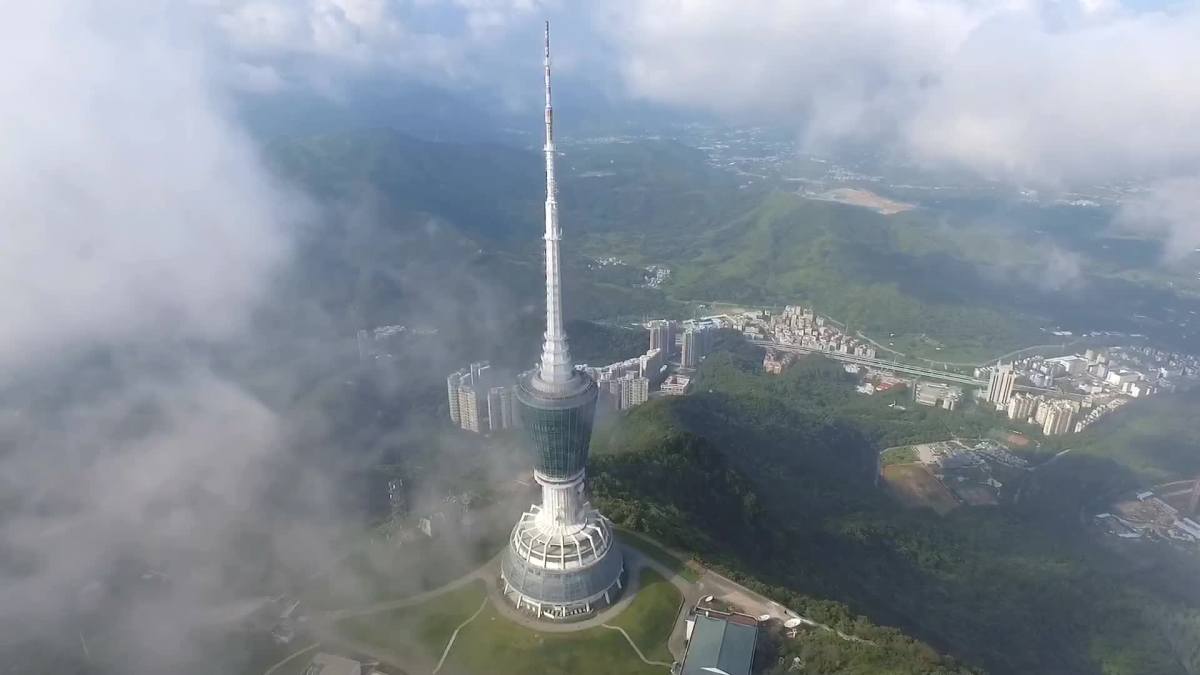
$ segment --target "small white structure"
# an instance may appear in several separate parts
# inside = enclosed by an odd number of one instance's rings
[[[359,662],[343,657],[325,653],[319,653],[314,656],[303,675],[363,675],[362,666]]]

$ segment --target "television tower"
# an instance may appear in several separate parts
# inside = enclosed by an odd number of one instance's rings
[[[561,238],[556,195],[549,25],[546,21],[544,61],[545,93],[545,132],[544,153],[546,180],[545,224],[546,290],[546,328],[539,367],[519,376],[516,394],[524,427],[535,452],[534,478],[542,487],[542,502],[523,514],[513,529],[501,568],[505,594],[520,608],[526,608],[540,617],[558,619],[584,614],[611,603],[620,589],[624,570],[622,553],[614,538],[611,525],[584,497],[584,480],[598,390],[594,379],[573,367],[563,323],[559,242]]]

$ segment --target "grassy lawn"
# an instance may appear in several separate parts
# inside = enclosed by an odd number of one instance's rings
[[[642,568],[640,572],[640,585],[633,603],[610,624],[625,630],[648,659],[667,662],[674,660],[667,646],[683,596],[674,585],[652,569]]]
[[[898,464],[906,464],[918,461],[918,454],[916,450],[913,446],[900,446],[902,447],[891,448],[884,451],[881,456],[881,465],[888,466]]]
[[[575,675],[665,675],[667,668],[644,664],[619,632],[600,627],[574,633],[539,633],[513,623],[500,616],[490,605],[479,617],[460,632],[447,660],[450,671],[494,675],[559,675],[566,672]]]
[[[502,549],[507,540],[507,531],[498,531],[468,542],[460,542],[449,536],[431,540],[422,538],[401,546],[364,535],[354,546],[352,552],[329,573],[309,583],[302,596],[306,606],[315,609],[340,609],[407,597],[445,584],[475,569]]]
[[[696,583],[700,577],[698,573],[690,567],[682,560],[651,541],[634,532],[621,528],[617,528],[622,543],[628,544],[652,559],[666,566],[674,571],[689,582]]]
[[[337,622],[337,630],[347,637],[367,644],[376,645],[396,651],[403,651],[399,647],[410,647],[414,645],[430,656],[440,656],[454,629],[471,616],[479,607],[485,596],[484,581],[477,580],[459,589],[445,593],[418,605],[366,615],[343,619]]]

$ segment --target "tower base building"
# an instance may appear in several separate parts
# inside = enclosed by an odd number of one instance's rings
[[[501,571],[505,594],[518,606],[545,618],[558,619],[588,613],[612,603],[623,588],[624,559],[609,522],[584,497],[585,468],[598,392],[596,382],[583,371],[574,371],[565,383],[558,385],[546,382],[537,371],[524,374],[518,381],[517,395],[524,424],[536,454],[535,479],[542,488],[542,503],[524,512],[512,530]]]
[[[526,609],[544,618],[559,619],[590,613],[614,603],[623,588],[624,570],[623,557],[607,520],[584,501],[584,524],[569,527],[545,528],[539,524],[544,509],[536,505],[522,515],[514,529],[502,565],[501,576],[504,583],[504,594],[519,608]]]

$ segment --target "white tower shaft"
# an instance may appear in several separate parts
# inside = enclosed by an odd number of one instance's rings
[[[559,243],[561,238],[556,198],[555,153],[553,134],[553,111],[551,97],[551,71],[549,25],[547,20],[545,30],[544,76],[545,80],[545,129],[544,152],[546,183],[545,222],[546,292],[546,329],[540,367],[540,379],[545,383],[554,385],[563,384],[570,380],[573,370],[563,323],[562,309],[560,255]]]

